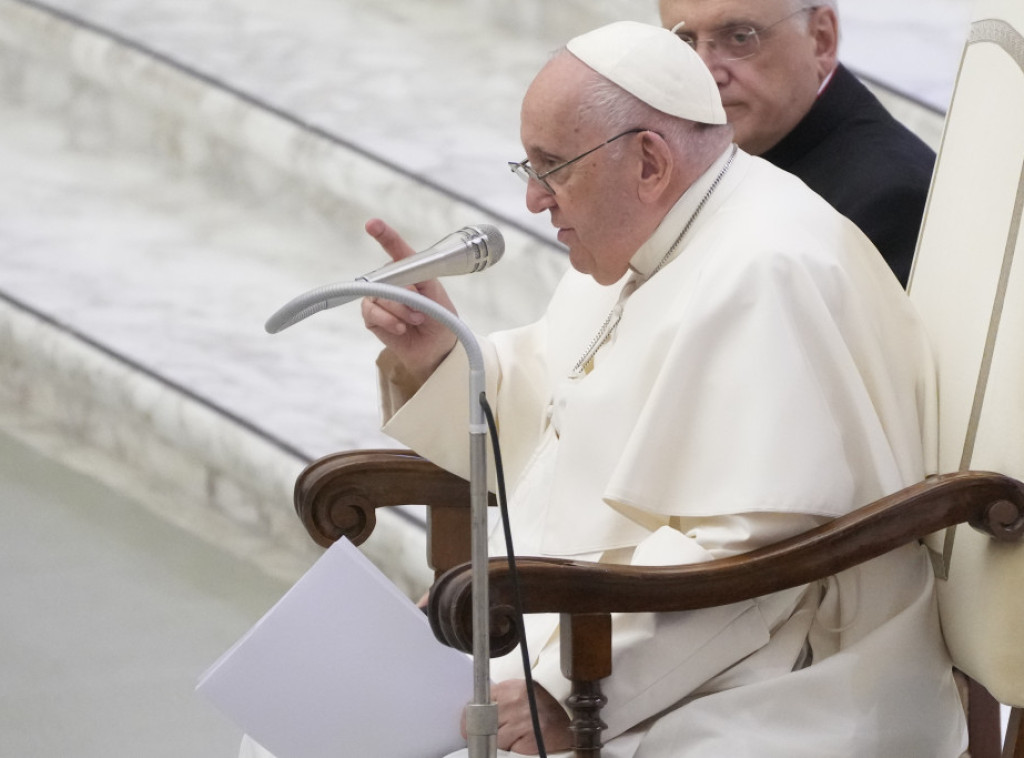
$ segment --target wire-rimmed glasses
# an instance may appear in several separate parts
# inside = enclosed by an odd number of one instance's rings
[[[547,177],[563,169],[616,140],[627,135],[650,131],[645,128],[634,128],[616,135],[593,148],[543,173],[539,173],[530,165],[528,158],[520,162],[508,162],[508,166],[512,172],[528,183],[530,179],[535,179],[548,193],[555,194],[554,188],[546,181]]]
[[[685,21],[674,26],[671,31],[695,50],[703,43],[716,53],[721,60],[728,61],[744,60],[753,57],[760,49],[762,36],[774,27],[801,13],[815,10],[818,6],[811,5],[801,8],[766,26],[758,28],[750,24],[737,24],[725,26],[710,32],[702,39],[684,29]]]

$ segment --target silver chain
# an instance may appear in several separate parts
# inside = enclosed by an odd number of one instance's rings
[[[736,154],[738,148],[734,143],[732,151],[725,165],[715,179],[703,197],[692,215],[668,251],[655,268],[650,275],[652,277],[662,269],[671,258],[680,243],[685,235],[691,227],[730,167],[733,160]]]
[[[570,376],[575,377],[583,373],[585,367],[594,357],[597,351],[609,338],[621,318],[623,306],[621,297],[608,314],[601,327],[581,357],[574,366]],[[655,268],[647,278],[653,277],[670,261],[677,248],[703,209],[730,167],[737,152],[737,146],[734,144],[728,160],[698,204],[695,210],[669,249]]]
[[[603,324],[591,342],[587,349],[575,365],[570,376],[578,376],[583,372],[584,368],[593,357],[597,350],[609,337],[621,317],[622,308],[621,303],[616,303],[608,314]]]

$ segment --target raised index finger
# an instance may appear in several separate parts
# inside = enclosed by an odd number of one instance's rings
[[[366,222],[364,229],[370,236],[374,238],[393,260],[401,260],[414,254],[415,252],[398,232],[382,220],[377,217]]]

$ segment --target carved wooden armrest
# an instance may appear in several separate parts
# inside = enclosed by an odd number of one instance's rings
[[[645,567],[614,566],[557,559],[517,558],[524,613],[561,613],[562,672],[572,680],[571,708],[576,757],[600,756],[602,723],[599,714],[604,701],[599,680],[611,674],[611,614],[621,612],[673,612],[717,606],[761,596],[830,576],[949,526],[965,522],[999,540],[1018,540],[1024,532],[1024,484],[1004,476],[979,472],[967,472],[932,478],[868,505],[809,532],[743,555],[694,565]],[[429,612],[432,629],[442,642],[467,652],[472,649],[472,607],[470,566],[459,566],[444,574],[431,590]],[[514,590],[506,559],[490,560],[491,655],[505,654],[520,641],[514,613]]]
[[[327,547],[343,536],[357,545],[368,539],[376,524],[376,508],[403,505],[428,505],[428,564],[439,573],[470,560],[470,526],[471,520],[469,482],[440,468],[411,451],[394,449],[341,452],[324,457],[307,466],[296,481],[294,500],[296,511],[307,531],[318,545]]]
[[[675,566],[621,566],[545,558],[517,557],[525,613],[562,613],[673,612],[724,605],[776,592],[827,577],[944,528],[965,522],[997,539],[1011,541],[1024,534],[1024,484],[1003,475],[980,472],[965,472],[930,478],[805,533],[745,554],[699,564]],[[456,648],[471,651],[471,567],[461,565],[444,574],[431,591],[431,615],[444,642]],[[496,656],[517,645],[511,623],[503,617],[513,609],[513,587],[506,559],[496,558],[490,561],[490,599],[495,622]]]

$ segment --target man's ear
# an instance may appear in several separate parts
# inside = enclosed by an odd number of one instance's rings
[[[823,81],[832,71],[835,67],[838,55],[839,33],[839,28],[837,15],[834,9],[826,5],[812,9],[809,21],[809,32],[814,42],[814,52],[817,62],[819,81]]]
[[[656,202],[662,195],[671,183],[673,173],[676,168],[674,157],[665,140],[658,133],[651,131],[646,131],[640,134],[641,159],[638,189],[638,197],[642,202],[649,203]]]

